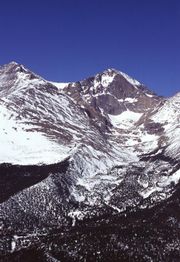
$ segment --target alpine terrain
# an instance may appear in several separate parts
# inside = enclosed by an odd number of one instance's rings
[[[140,262],[163,261],[180,261],[180,100],[180,92],[170,98],[161,97],[150,91],[146,86],[122,72],[113,69],[109,69],[94,76],[78,82],[70,83],[59,83],[47,81],[19,64],[13,62],[0,67],[0,261],[31,261],[35,262],[42,261],[94,261],[136,261]]]

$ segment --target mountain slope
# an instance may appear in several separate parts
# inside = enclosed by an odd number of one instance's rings
[[[89,219],[95,220],[99,217],[115,217],[135,209],[135,213],[142,209],[148,210],[160,205],[175,193],[180,177],[180,141],[180,97],[179,93],[172,98],[166,99],[155,94],[142,84],[123,73],[114,69],[109,69],[93,77],[74,83],[56,83],[47,81],[17,63],[13,62],[0,68],[0,139],[1,145],[0,152],[0,200],[0,228],[4,247],[1,251],[7,254],[10,250],[14,252],[23,248],[25,239],[20,240],[22,235],[27,234],[29,246],[33,245],[35,235],[45,236],[54,228],[60,230],[69,229]]]

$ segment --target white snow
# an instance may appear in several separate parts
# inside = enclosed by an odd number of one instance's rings
[[[11,243],[11,251],[14,252],[16,248],[16,244],[15,240],[12,240]]]
[[[165,133],[168,146],[166,149],[166,154],[171,155],[178,157],[180,160],[180,92],[173,97],[167,100],[164,104],[158,111],[155,115],[150,118],[155,122],[161,123],[165,129]]]
[[[154,97],[153,96],[152,94],[147,94],[146,92],[146,96],[150,97]]]
[[[142,147],[146,152],[146,153],[153,150],[154,149],[158,146],[158,138],[159,138],[158,136],[153,134],[149,134],[146,132],[144,132],[140,138],[142,143]]]
[[[37,164],[47,164],[59,162],[66,158],[69,154],[69,149],[62,145],[56,143],[47,138],[38,132],[30,132],[25,130],[26,126],[22,124],[20,124],[14,119],[10,113],[4,106],[0,105],[0,163],[9,163],[26,165]]]
[[[75,175],[80,172],[80,176],[77,178],[76,187],[73,188],[72,194],[77,201],[84,201],[88,203],[88,205],[92,206],[97,204],[100,197],[98,193],[99,189],[103,194],[104,199],[109,195],[108,186],[115,187],[122,181],[122,177],[118,175],[114,174],[112,175],[108,174],[108,170],[111,170],[112,167],[118,165],[124,165],[124,163],[133,162],[137,157],[128,150],[123,148],[121,149],[118,145],[117,150],[113,144],[111,147],[111,152],[107,152],[99,151],[88,145],[82,145],[81,147],[79,146],[74,154],[73,158],[75,162],[74,163],[74,167],[76,171]],[[84,188],[83,190],[78,190],[79,187]],[[94,194],[91,193],[94,192]]]
[[[180,93],[178,93],[178,94],[171,98],[167,100],[164,104],[158,111],[151,119],[157,122],[161,123],[166,124],[165,128],[167,129],[172,125],[170,124],[176,122],[176,123],[180,121]]]
[[[51,81],[50,83],[57,87],[59,90],[63,90],[66,86],[68,86],[69,83],[66,83],[54,82]]]
[[[138,101],[138,99],[136,98],[127,97],[127,99],[126,97],[124,101],[126,102],[133,103]]]
[[[110,119],[113,126],[117,128],[123,128],[121,129],[131,128],[134,124],[134,123],[138,121],[142,115],[142,113],[136,113],[132,111],[127,110],[122,113],[118,115],[110,115],[110,114],[108,115]]]
[[[113,80],[115,76],[115,74],[111,75],[112,76],[105,74],[103,74],[101,79],[101,83],[103,86],[104,87],[108,87],[109,85]]]
[[[93,85],[94,83],[94,88],[97,92],[97,89],[100,84],[99,79],[98,81],[97,77],[95,77],[94,81]]]
[[[168,155],[172,155],[175,156],[180,159],[180,123],[179,125],[175,125],[175,124],[170,128],[168,129],[166,133],[168,137],[168,147],[166,148],[166,152]]]

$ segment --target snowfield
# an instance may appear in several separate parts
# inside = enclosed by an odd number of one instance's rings
[[[0,145],[1,143],[0,152],[0,163],[7,163],[23,165],[35,165],[50,164],[60,162],[69,156],[71,150],[67,147],[54,142],[49,139],[42,134],[37,132],[26,131],[26,126],[17,122],[12,115],[4,106],[0,105]]]

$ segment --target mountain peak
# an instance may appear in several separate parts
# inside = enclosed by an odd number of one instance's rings
[[[3,71],[12,72],[10,73],[15,72],[13,73],[20,72],[28,72],[29,70],[27,69],[21,64],[14,61],[11,61],[11,62],[2,66],[1,67],[1,68]]]
[[[105,75],[109,77],[113,77],[113,78],[118,75],[119,76],[123,77],[124,79],[132,85],[134,86],[138,86],[142,85],[141,83],[132,77],[125,73],[119,70],[113,68],[109,68],[105,70],[99,75]]]
[[[42,77],[34,73],[34,72],[27,68],[22,64],[18,63],[14,61],[11,61],[10,63],[3,65],[0,68],[0,72],[2,75],[4,74],[8,76],[12,79],[13,78],[24,78],[28,77],[30,79],[36,79],[45,80]]]
[[[9,63],[7,64],[10,65],[14,66],[14,65],[18,66],[20,64],[14,61],[12,61]]]
[[[102,72],[105,74],[111,73],[116,74],[118,74],[119,71],[117,69],[111,68],[107,68],[109,69],[106,69]]]
[[[12,61],[8,63],[3,65],[2,68],[9,68],[7,69],[12,68],[19,68],[23,67],[23,68],[25,67],[21,64],[14,61]]]

